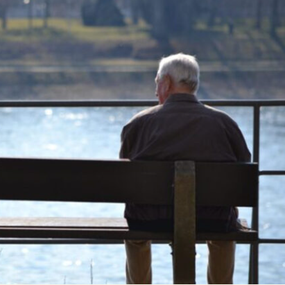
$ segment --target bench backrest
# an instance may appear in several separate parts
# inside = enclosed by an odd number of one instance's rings
[[[126,160],[108,161],[60,159],[4,158],[0,158],[0,199],[17,200],[62,201],[95,202],[125,202],[142,204],[165,205],[173,205],[175,178],[179,170],[174,162],[142,161],[131,162]],[[256,164],[250,163],[214,163],[196,162],[195,166],[196,190],[196,201],[197,205],[226,206],[256,206],[258,191],[258,168]]]

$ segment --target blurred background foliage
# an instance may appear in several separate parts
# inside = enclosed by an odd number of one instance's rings
[[[0,99],[64,99],[153,98],[153,80],[159,58],[179,51],[196,55],[201,64],[202,78],[200,96],[204,98],[284,98],[285,52],[285,0],[102,0],[0,0],[0,16],[1,20],[0,39]]]

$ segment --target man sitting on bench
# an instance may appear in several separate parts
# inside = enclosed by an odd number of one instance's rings
[[[159,101],[159,105],[143,111],[134,116],[131,120],[123,129],[121,137],[122,142],[120,154],[120,158],[128,158],[132,160],[161,160],[170,161],[183,160],[223,162],[245,162],[250,161],[250,154],[243,136],[237,124],[226,114],[213,108],[204,105],[199,102],[196,96],[199,84],[199,66],[194,56],[179,53],[162,59],[155,79],[156,85],[156,95]],[[166,206],[155,206],[127,204],[125,210],[125,216],[128,221],[130,229],[168,231],[173,229],[173,208]],[[208,241],[209,256],[208,265],[208,283],[233,284],[233,279],[235,248],[235,241]],[[151,241],[125,241],[126,252],[127,256],[126,272],[127,284],[139,283],[150,284],[152,280],[151,273]],[[197,207],[197,231],[210,232],[225,232],[237,230],[236,223],[237,215],[235,209],[230,207]]]

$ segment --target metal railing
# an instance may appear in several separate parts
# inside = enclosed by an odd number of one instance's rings
[[[88,101],[83,101],[0,101],[0,108],[3,107],[145,107],[157,105],[157,101],[151,100],[128,100],[120,101],[122,100],[96,101]],[[253,162],[260,163],[260,123],[261,107],[276,107],[285,106],[285,100],[201,100],[202,103],[212,106],[227,107],[251,107],[253,114]],[[280,239],[258,238],[257,242],[251,247],[251,262],[258,264],[258,259],[259,244],[285,244],[285,239]],[[259,206],[258,206],[252,210],[252,227],[254,230],[258,230],[259,222]],[[285,176],[285,169],[283,170],[259,170],[259,176],[280,175]],[[22,240],[13,239],[8,243],[53,243],[53,240],[39,240],[29,239],[24,241]],[[254,273],[250,272],[249,276],[253,276],[255,282],[258,282],[258,267],[253,269]],[[55,243],[78,243],[78,241],[70,240],[64,240],[58,241]],[[5,243],[5,240],[0,240],[0,243]],[[88,242],[88,240],[84,240],[83,242]],[[90,239],[89,242],[93,242]]]

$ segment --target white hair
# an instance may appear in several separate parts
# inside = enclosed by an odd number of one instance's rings
[[[180,84],[187,85],[192,92],[196,93],[198,89],[199,85],[199,81],[200,71],[198,63],[194,55],[193,56],[181,53],[179,53],[161,59],[158,70],[157,75],[158,78],[162,78],[166,75],[169,75],[173,79],[176,84]]]

